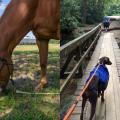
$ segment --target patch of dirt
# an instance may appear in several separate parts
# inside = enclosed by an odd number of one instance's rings
[[[18,90],[27,91],[25,92],[30,92],[34,91],[35,88],[38,84],[40,80],[40,75],[41,69],[39,63],[39,57],[37,53],[35,54],[23,54],[13,55],[12,60],[13,58],[14,69],[13,74],[13,78],[15,85],[15,86]],[[51,55],[49,55],[48,61],[47,72],[47,78],[49,78],[48,83],[45,90],[47,91],[48,90],[53,88],[54,89],[59,89],[59,84],[58,80],[59,74],[59,62],[58,58],[60,57],[56,57],[52,56],[53,55],[53,51]],[[9,81],[9,85],[7,86],[9,90],[13,87],[11,83],[11,81]]]

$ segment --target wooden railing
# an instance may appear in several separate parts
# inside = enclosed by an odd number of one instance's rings
[[[99,24],[99,25],[95,27],[95,28],[81,36],[73,40],[62,46],[61,46],[60,50],[61,66],[60,75],[61,79],[64,79],[64,81],[62,85],[61,84],[60,92],[62,93],[65,88],[73,77],[76,76],[82,77],[84,73],[84,69],[86,68],[88,61],[89,61],[94,50],[98,40],[101,33],[101,24]],[[69,65],[71,62],[72,61],[77,61],[77,62],[74,66],[70,72],[67,72]]]

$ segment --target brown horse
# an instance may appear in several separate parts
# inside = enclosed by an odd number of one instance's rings
[[[50,39],[58,39],[60,38],[60,34],[59,30],[60,30],[59,26],[60,14],[60,0],[11,0],[0,20],[0,91],[2,91],[5,89],[10,77],[11,74],[12,76],[13,70],[11,56],[14,49],[20,42],[23,37],[31,30],[34,33],[39,50],[40,59],[41,73],[41,77],[40,82],[36,88],[38,90],[42,89],[45,84],[47,83],[46,72],[47,63],[48,49],[48,44]]]

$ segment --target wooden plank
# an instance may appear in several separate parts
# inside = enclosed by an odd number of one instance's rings
[[[76,107],[74,111],[73,110],[73,114],[80,114],[81,112],[81,105],[80,107]]]
[[[119,93],[120,88],[119,84],[120,84],[119,80],[120,80],[118,76],[119,76],[118,71],[119,70],[117,70],[119,66],[117,66],[116,62],[115,62],[114,63],[114,68],[112,68],[113,76],[112,80],[113,80],[114,93],[115,99],[116,113],[116,119],[119,120],[120,118],[120,101],[119,103],[120,99],[120,91]],[[116,43],[114,42],[116,42],[117,47],[118,45],[114,38],[113,38],[112,42]],[[118,56],[114,58],[114,61],[117,61],[115,60],[118,58],[120,57]],[[115,50],[115,48],[113,45],[113,50]],[[114,55],[116,52],[117,51],[114,51]],[[118,47],[118,49],[119,49],[119,48]],[[118,53],[117,52],[117,54],[118,54]],[[120,54],[120,53],[119,52],[119,54]]]
[[[71,120],[80,120],[80,114],[76,114],[78,115],[72,115],[70,119]]]
[[[108,33],[103,34],[104,36],[101,44],[103,45],[101,47],[99,42],[94,52],[92,58],[89,63],[86,70],[85,74],[82,79],[82,81],[86,79],[87,75],[88,75],[90,70],[96,63],[99,57],[106,56],[108,56],[111,60],[113,64],[111,65],[113,66],[108,66],[109,71],[110,75],[110,78],[107,90],[105,92],[105,102],[103,103],[101,103],[101,99],[98,99],[96,110],[96,113],[94,117],[94,120],[120,120],[120,88],[120,84],[119,80],[120,80],[118,76],[119,76],[118,72],[120,65],[119,63],[115,63],[120,61],[120,57],[117,49],[119,49],[115,44],[114,34],[113,36],[113,34],[108,32]],[[88,104],[86,118],[85,116],[84,120],[89,120],[90,110],[90,104]],[[77,109],[76,113],[81,109],[80,106],[81,103],[79,103],[79,107]],[[79,120],[79,118],[74,118],[70,120]],[[96,56],[98,52],[98,56],[96,58],[95,54]],[[112,41],[113,43],[114,45],[112,45]],[[78,95],[78,91],[76,92]],[[98,47],[98,46],[99,44],[99,50]],[[77,89],[79,90],[81,88]],[[112,50],[115,49],[114,51]],[[93,60],[94,62],[91,61]],[[77,86],[80,87],[79,85]],[[80,116],[80,113],[79,114]]]
[[[97,102],[96,111],[95,116],[95,120],[105,120],[106,116],[105,117],[106,107],[105,103],[107,102],[101,102],[101,101],[100,97]]]
[[[112,73],[111,68],[112,70],[112,66],[108,66],[110,77],[110,78],[109,82],[108,87],[105,93],[106,108],[106,114],[105,112],[106,118],[106,120],[116,120],[115,107],[115,103],[114,98],[113,94],[114,96],[114,91],[113,86],[112,79],[111,79],[113,74]],[[102,57],[103,56],[108,56],[114,64],[113,60],[112,56],[113,58],[111,51],[112,53],[112,46],[111,41],[112,37],[111,39],[112,34],[111,33],[107,33],[103,35],[105,36],[104,37],[102,47],[100,56]],[[98,116],[101,117],[101,115]]]
[[[81,107],[82,105],[82,100],[80,100],[77,105],[77,107]]]

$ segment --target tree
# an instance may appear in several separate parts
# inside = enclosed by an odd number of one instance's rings
[[[80,27],[85,24],[93,24],[98,23],[102,21],[103,16],[108,15],[115,15],[115,14],[119,15],[120,8],[119,4],[119,0],[61,0],[61,32],[63,33],[67,33],[67,34],[72,32],[75,28]]]
[[[71,0],[62,0],[61,3],[61,31],[64,32],[70,32],[75,28],[78,26],[79,26],[81,13],[80,12],[80,2],[79,4],[78,0],[73,0],[75,1]]]
[[[88,10],[88,0],[82,0],[81,3],[81,7],[82,19],[82,23],[86,23],[87,16]]]
[[[105,15],[110,15],[108,16],[115,15],[119,15],[120,17],[120,4],[119,0],[112,0],[109,2],[107,0],[105,1],[108,2],[106,5],[106,8],[104,12],[105,12]]]

